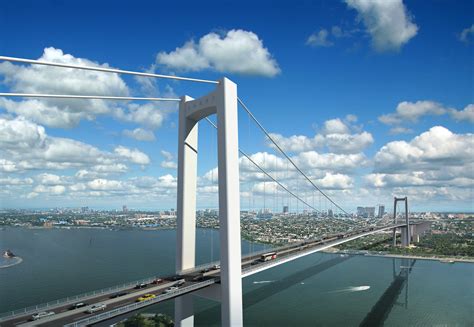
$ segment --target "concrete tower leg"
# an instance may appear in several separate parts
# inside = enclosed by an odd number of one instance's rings
[[[401,227],[401,244],[403,247],[407,247],[409,244],[409,239],[407,235],[409,234],[407,232],[408,228],[406,227]]]
[[[394,204],[393,219],[393,223],[396,224],[396,218],[397,210],[396,212],[397,199],[398,198],[394,197]],[[395,248],[396,244],[396,228],[394,228],[393,231],[393,245]]]
[[[222,326],[243,326],[242,300],[241,259],[240,212],[239,164],[238,145],[237,85],[226,78],[220,81],[217,103],[218,149],[219,214],[220,224],[221,281],[221,306]]]
[[[404,246],[410,246],[411,237],[411,232],[409,222],[408,204],[408,200],[406,196],[404,199],[405,203],[405,209],[406,227],[406,245]]]
[[[187,96],[181,99],[179,114],[178,167],[178,186],[177,209],[177,234],[176,271],[179,272],[183,270],[195,267],[195,246],[196,224],[196,188],[197,172],[198,126],[197,122],[191,119],[186,116],[185,104],[193,99]],[[192,296],[183,296],[175,300],[175,326],[192,327],[194,324]]]

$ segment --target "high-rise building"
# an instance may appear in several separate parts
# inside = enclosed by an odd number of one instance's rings
[[[257,218],[260,219],[270,219],[274,216],[273,215],[270,209],[268,208],[264,209],[262,209],[258,211]]]
[[[376,217],[381,218],[382,218],[385,213],[385,206],[383,204],[379,204],[378,209],[378,216]]]
[[[284,206],[283,207],[283,214],[288,214],[289,212],[289,207],[290,206],[286,205]]]
[[[122,210],[124,213],[128,212],[128,209],[126,205],[123,205]]]
[[[334,214],[333,216],[333,211],[334,210],[330,209],[328,211],[328,216],[329,218],[333,218]]]
[[[357,207],[357,215],[358,217],[367,218],[374,218],[375,216],[375,207]]]

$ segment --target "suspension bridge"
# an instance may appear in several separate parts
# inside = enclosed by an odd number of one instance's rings
[[[0,56],[0,60],[17,63],[94,71],[105,73],[130,75],[142,77],[170,79],[189,82],[210,84],[215,87],[210,93],[195,99],[188,96],[177,98],[138,97],[106,95],[22,93],[0,93],[4,97],[21,97],[75,99],[92,99],[116,101],[170,101],[179,103],[177,220],[176,276],[156,276],[148,279],[15,311],[0,316],[0,326],[62,325],[71,326],[86,326],[106,320],[167,300],[175,299],[175,325],[180,326],[194,326],[193,295],[221,302],[221,322],[223,326],[243,326],[242,303],[242,278],[349,241],[377,233],[393,231],[393,241],[396,246],[396,230],[400,230],[402,246],[407,246],[427,228],[426,224],[411,223],[408,218],[408,198],[395,198],[393,219],[380,221],[371,227],[357,228],[348,223],[347,231],[307,239],[242,257],[241,253],[240,198],[240,175],[239,168],[240,158],[244,158],[255,170],[259,179],[274,186],[273,190],[285,194],[299,205],[312,211],[316,217],[344,218],[352,216],[326,192],[314,182],[313,178],[289,155],[237,94],[237,85],[225,77],[218,81],[124,70],[104,67],[74,65],[58,62],[51,62]],[[196,235],[196,199],[198,151],[198,123],[205,119],[217,132],[217,170],[220,240],[220,261],[197,267],[195,263]],[[291,179],[301,178],[306,188],[303,195],[297,184],[296,188],[282,178],[282,174],[268,168],[272,165],[261,164],[238,146],[238,110],[240,106],[284,161],[291,169]],[[405,202],[404,221],[397,221],[397,206],[398,202]],[[314,193],[319,197],[319,207],[314,204]],[[216,115],[216,124],[208,117],[212,115]],[[323,200],[325,209],[321,209]]]

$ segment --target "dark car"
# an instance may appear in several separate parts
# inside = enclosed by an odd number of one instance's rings
[[[127,292],[118,292],[120,293],[116,293],[110,296],[111,299],[120,297],[124,296],[128,294]]]
[[[141,284],[137,284],[135,287],[135,289],[139,289],[147,287],[147,284],[145,283],[139,283]]]
[[[194,279],[191,280],[196,281],[202,281],[204,280],[204,276],[201,274],[198,275],[192,278]]]
[[[81,302],[79,303],[73,304],[70,308],[69,306],[69,310],[72,310],[80,308],[87,306],[87,303]]]

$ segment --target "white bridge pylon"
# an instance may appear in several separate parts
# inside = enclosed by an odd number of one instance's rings
[[[221,283],[214,291],[213,299],[220,299],[222,326],[243,326],[242,299],[241,251],[240,216],[239,163],[237,97],[237,85],[224,77],[213,92],[198,99],[193,99],[188,96],[182,96],[179,108],[178,162],[177,227],[177,246],[176,269],[178,273],[195,267],[196,235],[196,191],[198,147],[198,122],[212,114],[217,114],[218,179],[220,239],[220,271]],[[175,326],[194,326],[193,305],[193,295],[186,295],[175,300]]]

